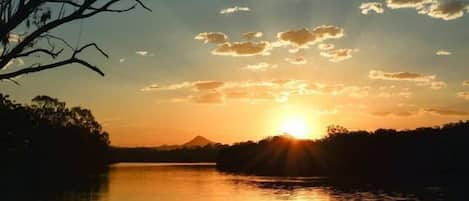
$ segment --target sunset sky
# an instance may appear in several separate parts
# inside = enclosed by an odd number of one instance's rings
[[[34,95],[45,94],[66,101],[70,106],[79,105],[90,109],[110,134],[113,145],[128,146],[154,146],[164,144],[180,144],[200,134],[214,141],[225,143],[259,139],[284,132],[286,127],[299,122],[309,138],[320,138],[329,124],[338,124],[353,130],[358,129],[394,128],[401,129],[435,125],[469,118],[469,4],[462,1],[406,0],[367,1],[356,0],[149,0],[144,2],[154,12],[148,12],[142,9],[122,14],[106,14],[57,29],[54,33],[79,44],[95,41],[111,56],[108,60],[90,50],[83,58],[101,67],[107,76],[102,77],[78,65],[47,71],[18,78],[19,86],[7,81],[0,83],[0,91],[23,103],[28,103]],[[6,70],[37,62],[34,57],[13,64]]]

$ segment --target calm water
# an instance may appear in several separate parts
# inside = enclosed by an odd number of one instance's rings
[[[324,201],[349,200],[469,200],[465,192],[467,185],[457,185],[453,187],[434,185],[411,185],[404,183],[396,183],[385,185],[372,185],[365,182],[356,182],[359,184],[351,184],[335,183],[323,178],[299,178],[261,177],[234,175],[218,172],[212,164],[205,164],[191,165],[185,164],[118,164],[111,167],[108,173],[102,175],[86,184],[63,186],[35,186],[36,192],[30,190],[10,188],[3,193],[3,200],[54,201],[187,201],[261,201],[290,200],[304,201],[309,200]]]

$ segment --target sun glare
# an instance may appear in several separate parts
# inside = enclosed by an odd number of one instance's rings
[[[308,128],[305,119],[297,117],[293,117],[285,120],[282,124],[281,131],[290,135],[291,135],[296,138],[301,139],[309,138],[308,133]]]

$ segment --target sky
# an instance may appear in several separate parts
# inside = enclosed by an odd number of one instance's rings
[[[103,77],[80,66],[75,65],[24,76],[17,79],[20,85],[5,81],[0,83],[0,91],[23,103],[29,103],[34,96],[44,94],[66,101],[69,106],[78,105],[92,110],[97,119],[110,134],[112,144],[119,146],[155,146],[163,144],[181,144],[199,134],[221,144],[260,139],[285,132],[304,132],[304,138],[322,138],[328,125],[341,125],[352,130],[371,130],[379,128],[411,129],[416,127],[440,125],[449,122],[469,119],[469,3],[462,1],[408,0],[365,1],[357,0],[152,0],[144,2],[153,12],[142,9],[120,14],[105,14],[64,26],[52,31],[75,44],[95,42],[111,56],[107,59],[93,51],[88,51],[82,57],[101,68],[107,74]],[[40,61],[35,57],[11,64],[7,71]]]

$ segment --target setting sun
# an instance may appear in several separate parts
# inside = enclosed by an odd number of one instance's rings
[[[308,138],[308,127],[306,122],[304,118],[297,117],[293,117],[285,120],[282,125],[281,130],[284,133],[291,135],[296,138],[303,139]]]

